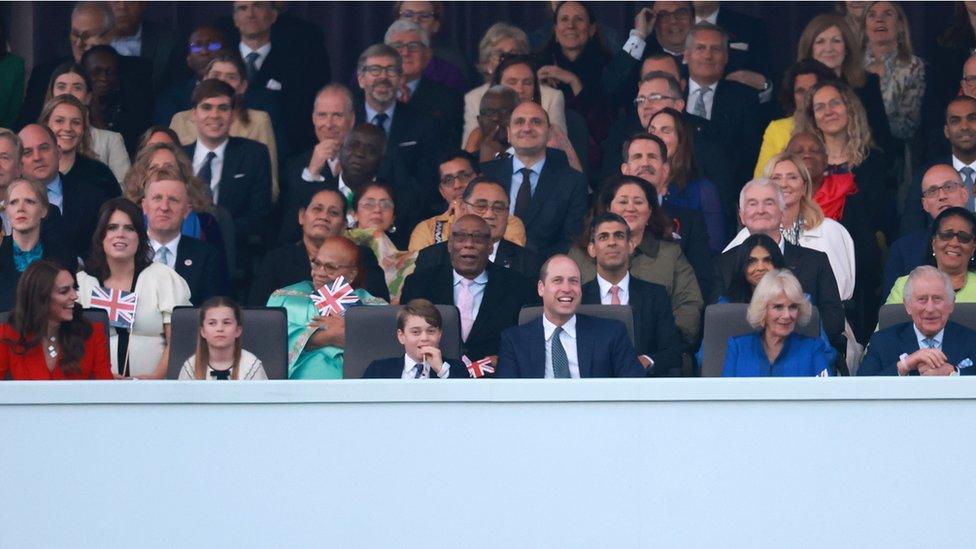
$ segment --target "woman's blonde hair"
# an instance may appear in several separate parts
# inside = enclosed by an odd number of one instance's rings
[[[90,117],[90,112],[87,106],[70,94],[61,94],[53,98],[45,103],[41,112],[39,119],[39,123],[49,128],[49,122],[55,108],[63,104],[68,104],[78,109],[80,113],[82,122],[82,135],[76,152],[88,158],[98,160],[98,156],[94,153],[91,142],[90,130],[91,126]]]
[[[771,158],[764,166],[763,177],[770,179],[776,165],[782,162],[791,162],[796,168],[804,182],[804,190],[799,203],[799,211],[804,223],[804,229],[808,230],[816,228],[823,222],[824,216],[821,207],[812,199],[812,180],[809,172],[803,160],[796,154],[784,151]]]
[[[824,134],[816,124],[816,120],[813,111],[813,98],[817,92],[826,87],[831,87],[837,90],[846,107],[848,121],[845,131],[849,167],[853,168],[861,164],[867,157],[874,144],[870,128],[865,110],[860,100],[849,85],[839,80],[834,80],[818,83],[806,92],[802,108],[798,107],[794,116],[795,123],[792,135],[804,132],[812,133],[825,143]]]
[[[193,210],[197,212],[211,211],[213,207],[213,203],[203,184],[193,173],[191,161],[180,147],[169,143],[160,143],[149,144],[138,152],[137,156],[130,169],[123,180],[123,191],[125,197],[136,204],[140,204],[144,196],[146,184],[150,181],[150,173],[161,168],[152,169],[150,165],[153,155],[157,152],[164,149],[171,152],[176,160],[176,165],[174,169],[178,176],[174,179],[186,182],[189,201]]]
[[[876,0],[867,4],[862,15],[859,22],[862,36],[862,50],[866,50],[868,43],[866,28],[867,18],[868,11],[875,5],[883,1],[887,1],[892,7],[895,12],[898,23],[900,27],[896,36],[897,60],[902,63],[909,63],[913,55],[913,50],[908,25],[907,17],[900,3],[892,0]]]
[[[863,53],[844,16],[836,13],[825,13],[817,16],[807,24],[798,42],[797,61],[801,61],[808,58],[813,58],[813,45],[817,37],[831,27],[838,27],[844,41],[845,57],[840,69],[840,76],[849,84],[855,88],[861,88],[865,83],[865,73],[863,65]]]
[[[774,269],[764,275],[755,289],[746,314],[748,323],[756,330],[765,330],[765,319],[767,307],[769,302],[783,294],[792,302],[798,305],[799,309],[797,320],[797,326],[805,326],[810,320],[812,313],[812,307],[804,294],[800,283],[789,269]]]
[[[210,360],[208,342],[201,336],[207,312],[212,309],[220,307],[227,307],[232,310],[238,326],[243,327],[241,306],[232,299],[222,296],[218,296],[209,299],[202,304],[199,311],[198,324],[198,333],[195,357],[194,372],[195,379],[202,380],[207,379],[208,369]],[[242,352],[242,335],[235,339],[234,347],[233,362],[229,379],[234,380],[239,380],[240,361]]]

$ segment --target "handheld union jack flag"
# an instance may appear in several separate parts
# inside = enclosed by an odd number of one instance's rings
[[[326,316],[330,315],[343,316],[348,305],[354,304],[360,300],[355,294],[353,289],[349,283],[345,281],[344,277],[340,276],[335,279],[331,285],[327,284],[310,295],[310,297],[319,313]]]
[[[473,362],[465,356],[462,356],[462,361],[466,366],[472,378],[480,378],[489,373],[496,373],[490,357],[486,357],[477,361]]]
[[[89,298],[91,307],[105,310],[108,314],[110,326],[118,328],[131,329],[134,319],[138,298],[137,293],[99,287],[94,287]]]

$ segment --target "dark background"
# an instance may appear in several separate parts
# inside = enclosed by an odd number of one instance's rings
[[[290,11],[324,27],[334,78],[344,80],[340,75],[352,75],[359,52],[369,45],[380,41],[392,18],[392,2],[289,2]],[[477,44],[485,30],[496,21],[507,21],[519,26],[531,35],[535,30],[551,28],[549,2],[446,2],[440,33],[444,42],[457,44],[473,63],[477,53]],[[770,35],[773,65],[779,75],[794,60],[796,44],[804,26],[816,14],[833,9],[834,2],[725,2],[725,6],[763,19]],[[68,37],[71,2],[29,2],[33,15],[32,52],[14,51],[24,56],[42,62],[69,53]],[[168,25],[185,37],[196,25],[231,15],[231,2],[150,2],[145,19]],[[933,41],[951,21],[953,2],[907,2],[902,4],[907,12],[916,54],[924,58]],[[633,25],[633,14],[648,2],[598,2],[593,4],[602,28],[623,41]],[[14,10],[11,2],[1,2],[0,13],[9,28],[24,23],[10,20]]]

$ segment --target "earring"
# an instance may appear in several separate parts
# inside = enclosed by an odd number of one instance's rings
[[[389,231],[388,230],[389,234],[393,234],[396,233],[397,228],[395,224],[393,225],[392,225]]]

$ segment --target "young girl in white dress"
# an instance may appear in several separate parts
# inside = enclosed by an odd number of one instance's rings
[[[241,307],[231,299],[217,296],[202,303],[199,314],[199,332],[195,356],[190,357],[182,366],[179,379],[184,380],[267,380],[267,375],[260,360],[251,353],[243,349],[241,339],[243,329]]]

